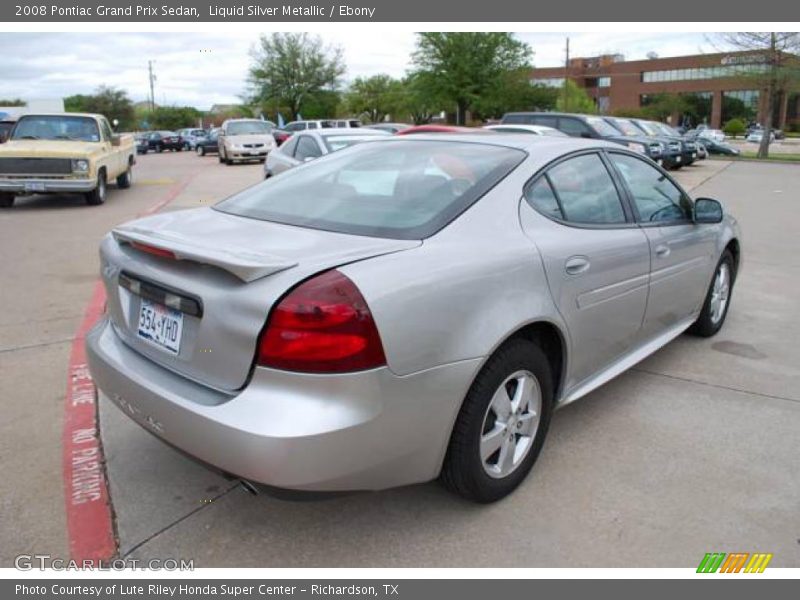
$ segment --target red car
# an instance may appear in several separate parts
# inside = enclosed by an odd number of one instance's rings
[[[292,132],[287,131],[279,129],[274,129],[272,133],[277,145],[279,146],[282,144],[292,136]]]
[[[397,132],[395,135],[407,135],[421,133],[478,133],[483,134],[492,132],[488,130],[459,126],[431,124],[427,124],[425,125],[419,125],[410,127]]]

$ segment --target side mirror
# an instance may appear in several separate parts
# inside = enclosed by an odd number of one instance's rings
[[[709,198],[697,198],[694,204],[694,222],[698,224],[713,224],[720,223],[723,218],[723,209],[722,205],[719,201]]]
[[[111,138],[111,142],[112,146],[120,146],[121,141],[121,137],[118,135],[112,135]]]

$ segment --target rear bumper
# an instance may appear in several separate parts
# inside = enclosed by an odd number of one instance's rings
[[[107,320],[103,320],[87,335],[87,352],[90,369],[99,389],[126,414],[149,431],[179,449],[219,469],[251,481],[278,488],[311,491],[374,490],[432,480],[439,473],[455,417],[479,364],[479,359],[451,364],[403,377],[396,376],[387,368],[341,375],[309,375],[257,368],[248,386],[234,395],[227,395],[194,383],[161,367],[125,346]]]
[[[89,179],[72,180],[44,179],[29,178],[23,179],[6,179],[0,178],[0,192],[9,192],[18,194],[33,193],[82,193],[92,191],[96,186],[96,181]]]

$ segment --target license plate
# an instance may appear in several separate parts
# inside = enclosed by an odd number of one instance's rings
[[[142,298],[140,308],[137,333],[139,337],[173,354],[179,354],[183,322],[183,314],[179,311],[150,301]]]
[[[43,192],[47,189],[44,183],[36,182],[34,183],[25,183],[24,188],[26,192]]]
[[[693,153],[692,156],[693,159],[696,159],[697,157],[697,153]]]
[[[257,150],[252,150],[248,152],[250,153],[248,154],[253,155],[258,155],[261,153]]]
[[[676,156],[675,161],[676,159],[676,162],[680,163],[682,158],[681,156]]]
[[[663,160],[661,159],[659,159],[656,161],[659,166],[663,166]]]

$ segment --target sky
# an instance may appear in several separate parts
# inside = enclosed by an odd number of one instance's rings
[[[100,84],[125,89],[134,102],[149,98],[147,63],[153,59],[156,76],[155,99],[160,105],[188,105],[205,110],[218,103],[239,103],[245,91],[250,54],[258,39],[258,33],[201,32],[196,33],[0,33],[0,98],[40,99],[92,93]],[[714,35],[699,33],[609,33],[514,33],[533,48],[535,67],[549,67],[563,65],[565,37],[570,36],[570,53],[572,57],[621,52],[627,60],[643,59],[651,51],[663,57],[715,51]],[[371,30],[364,28],[321,34],[326,44],[342,47],[347,68],[344,83],[357,77],[385,73],[399,78],[407,72],[415,44],[415,33],[404,31]]]

